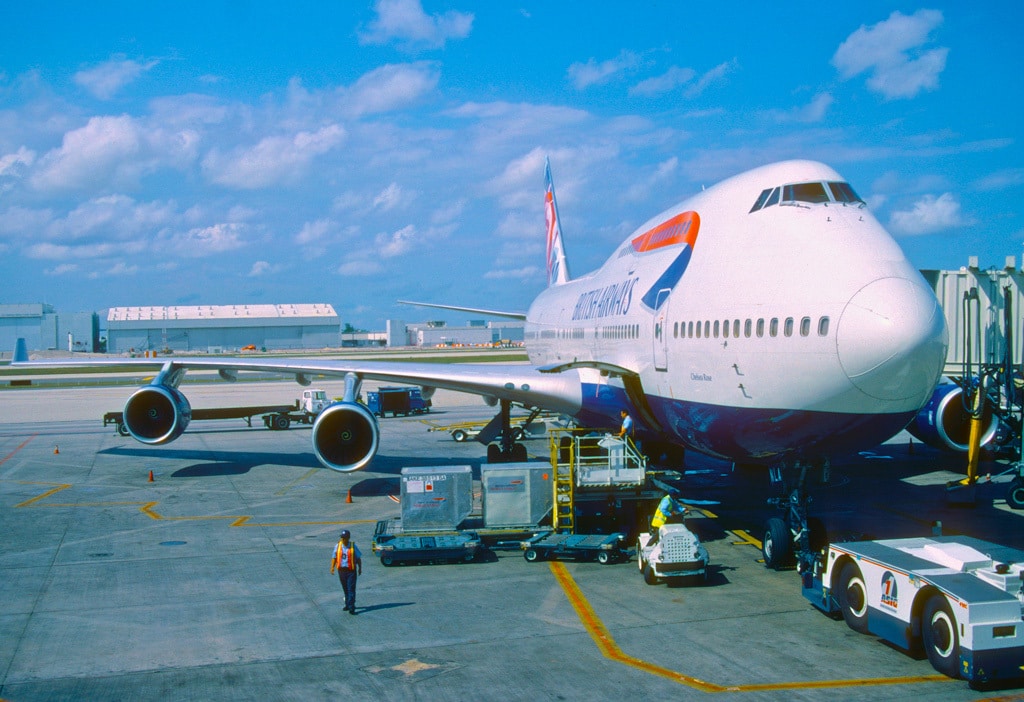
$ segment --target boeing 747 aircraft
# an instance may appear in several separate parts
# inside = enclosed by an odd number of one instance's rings
[[[427,397],[434,387],[466,392],[500,402],[507,416],[509,402],[566,414],[591,427],[616,427],[621,408],[633,414],[639,437],[740,463],[782,467],[798,477],[837,454],[876,445],[903,429],[932,395],[946,358],[947,332],[942,311],[930,288],[849,184],[833,169],[812,161],[789,161],[761,167],[732,177],[655,216],[629,235],[598,270],[580,277],[570,276],[549,167],[546,171],[547,284],[526,313],[496,313],[525,320],[525,340],[532,366],[438,365],[421,363],[214,358],[136,359],[136,363],[159,367],[157,377],[126,400],[123,419],[131,435],[145,444],[163,444],[178,438],[188,425],[191,409],[178,384],[188,369],[216,369],[229,381],[240,371],[292,372],[301,384],[314,374],[345,377],[344,400],[321,412],[311,432],[315,454],[324,467],[347,472],[367,467],[378,450],[379,430],[374,416],[356,400],[362,379],[421,385]],[[800,478],[788,519],[770,522],[765,534],[765,559],[774,566],[788,555],[790,535],[804,551],[809,537]],[[125,364],[123,358],[72,365]]]

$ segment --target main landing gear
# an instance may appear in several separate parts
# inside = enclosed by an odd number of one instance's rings
[[[523,444],[517,442],[516,438],[522,436],[522,431],[516,431],[512,428],[510,423],[511,401],[502,399],[500,403],[500,412],[491,422],[500,421],[500,430],[499,443],[488,443],[487,448],[487,463],[501,463],[526,462],[528,458],[526,448]],[[532,415],[528,423],[537,415]],[[481,433],[486,432],[489,425]]]
[[[819,519],[808,516],[809,497],[807,493],[807,481],[811,475],[820,474],[822,482],[828,482],[829,466],[827,461],[814,465],[804,462],[772,468],[771,477],[773,484],[781,484],[786,497],[771,498],[769,502],[784,510],[784,517],[773,517],[767,520],[762,541],[762,551],[765,567],[777,570],[790,567],[795,563],[798,572],[806,579],[810,579],[822,550],[827,546],[827,536],[823,522]]]

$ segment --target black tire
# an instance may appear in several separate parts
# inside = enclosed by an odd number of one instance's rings
[[[528,454],[525,445],[521,443],[514,443],[511,452],[511,458],[512,462],[527,462],[528,458]]]
[[[868,610],[866,586],[859,567],[851,562],[845,564],[840,571],[836,587],[832,588],[839,602],[843,617],[849,627],[853,630],[864,634],[868,633]]]
[[[534,548],[529,548],[524,551],[524,559],[528,562],[535,562],[540,560],[540,555]]]
[[[610,552],[602,550],[598,552],[596,560],[600,564],[604,565],[611,564],[612,560]]]
[[[283,431],[289,429],[290,425],[290,418],[285,415],[275,415],[273,423],[274,429]]]
[[[386,567],[391,567],[394,563],[394,558],[393,554],[389,553],[382,553],[380,557],[381,564]]]
[[[792,555],[792,539],[787,525],[781,518],[773,517],[768,520],[765,527],[765,533],[762,542],[762,554],[764,559],[765,567],[774,570],[780,570],[791,563]]]
[[[467,433],[463,430],[457,429],[452,431],[451,435],[454,441],[459,442],[465,442],[467,438]]]
[[[652,566],[648,562],[643,569],[643,574],[644,580],[647,585],[655,585],[659,582],[658,578],[655,574]]]
[[[944,595],[934,593],[925,604],[922,622],[922,639],[927,657],[935,670],[952,678],[958,678],[960,657],[959,644],[956,622],[951,609]]]
[[[1019,510],[1024,509],[1024,478],[1018,477],[1011,482],[1006,499],[1007,503],[1012,509]]]
[[[476,551],[470,551],[463,555],[462,560],[463,563],[469,563],[473,562],[476,558]]]
[[[125,437],[131,435],[126,424],[122,422],[118,422],[116,426],[117,433],[121,436]]]

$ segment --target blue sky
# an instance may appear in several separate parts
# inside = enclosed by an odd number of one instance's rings
[[[1023,259],[1024,65],[1019,47],[1024,18],[1020,3],[789,3],[783,11],[770,4],[381,0],[377,2],[210,2],[3,3],[0,19],[0,303],[47,302],[63,311],[102,310],[108,306],[328,302],[354,326],[379,329],[388,317],[412,321],[445,316],[394,304],[405,299],[524,311],[543,284],[543,160],[551,158],[570,269],[577,274],[596,268],[625,236],[651,216],[724,177],[773,161],[796,157],[825,161],[851,182],[919,268],[958,268],[977,255],[982,267],[1002,266],[1007,255]]]

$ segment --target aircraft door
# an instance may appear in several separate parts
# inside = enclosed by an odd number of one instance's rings
[[[653,350],[655,371],[667,371],[668,343],[667,314],[669,307],[670,288],[666,288],[659,291],[656,298],[653,334]]]

